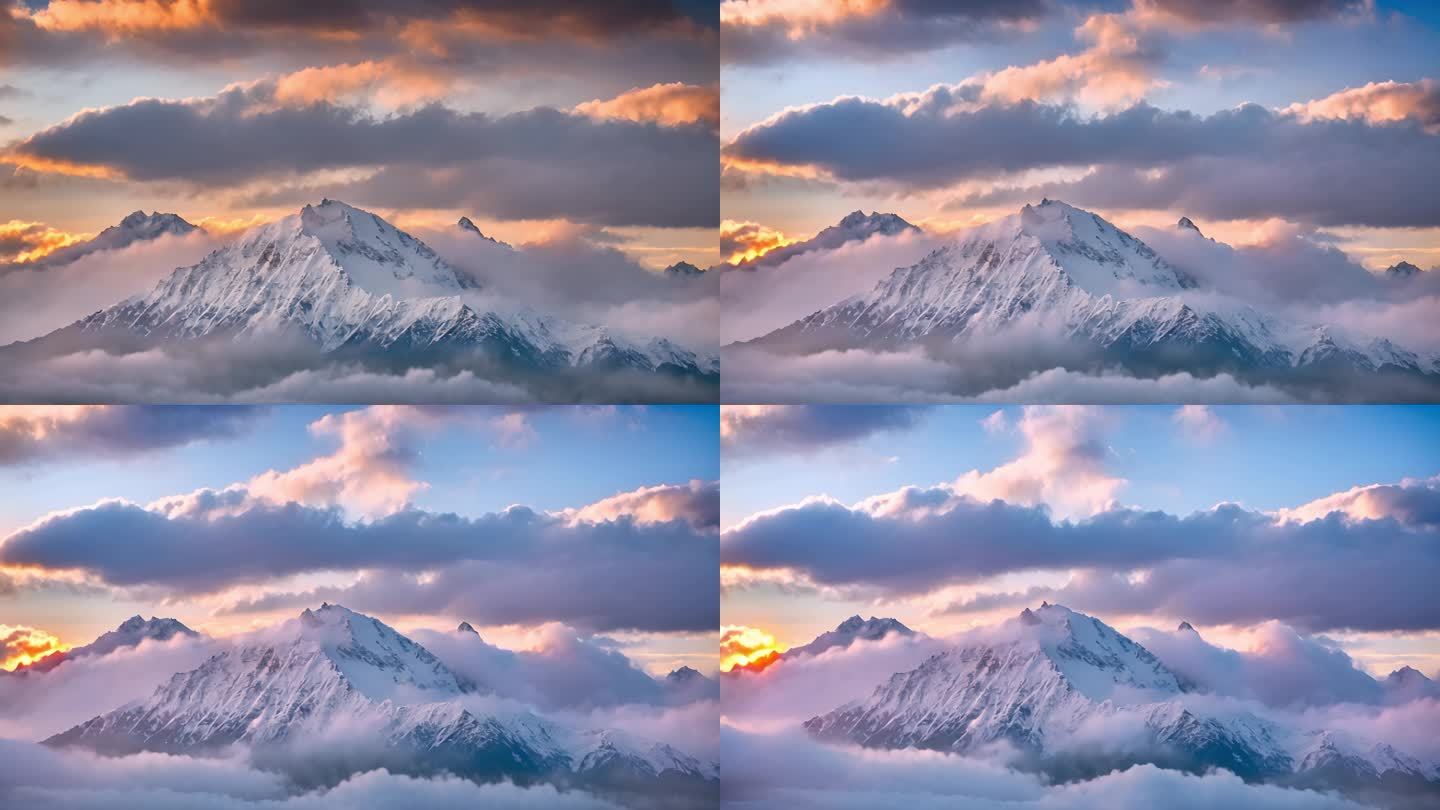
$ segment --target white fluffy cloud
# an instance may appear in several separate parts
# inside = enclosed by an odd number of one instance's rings
[[[942,239],[911,230],[893,236],[877,235],[865,240],[847,243],[836,249],[799,254],[776,266],[739,269],[722,268],[720,272],[720,297],[725,315],[721,323],[720,345],[757,338],[849,297],[867,291],[897,268],[914,264],[939,245]]]
[[[482,785],[451,777],[425,779],[394,775],[382,770],[354,775],[332,788],[300,793],[275,773],[254,769],[241,759],[209,759],[153,754],[108,758],[70,750],[57,751],[31,743],[0,739],[0,799],[8,806],[32,806],[71,810],[358,810],[389,810],[403,806],[464,809],[480,807],[520,810],[555,808],[562,810],[617,810],[617,806],[588,794],[558,791],[550,786],[523,788],[506,783]]]
[[[722,759],[725,770],[721,799],[728,808],[824,808],[828,810],[890,806],[917,808],[976,808],[980,810],[1098,810],[1117,807],[1161,807],[1197,810],[1228,806],[1273,810],[1360,810],[1361,805],[1327,794],[1263,785],[1250,785],[1226,771],[1199,776],[1142,765],[1087,781],[1050,786],[1036,777],[1009,769],[998,759],[971,758],[929,751],[877,751],[820,744],[794,730],[771,735],[751,733],[727,726],[722,729]]]
[[[195,668],[221,649],[219,643],[209,638],[179,636],[163,642],[148,640],[133,648],[122,648],[102,656],[86,656],[67,660],[51,671],[10,677],[0,676],[0,736],[30,740],[42,740],[131,701],[147,697],[173,674]]]
[[[183,236],[166,235],[150,241],[137,242],[122,249],[93,253],[67,265],[34,269],[0,269],[0,345],[41,336],[136,294],[143,293],[178,267],[192,265],[218,246],[221,242],[200,230]]]
[[[818,655],[784,658],[759,672],[736,669],[721,675],[722,703],[726,722],[749,731],[769,733],[798,727],[805,720],[832,710],[848,701],[863,698],[877,685],[894,673],[910,670],[944,647],[942,642],[923,635],[907,636],[891,634],[878,641],[858,640],[847,647],[834,647]]]

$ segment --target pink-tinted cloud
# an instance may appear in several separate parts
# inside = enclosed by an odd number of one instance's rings
[[[682,520],[699,529],[712,529],[719,525],[720,486],[718,482],[692,480],[686,484],[674,485],[664,484],[646,487],[617,494],[577,509],[567,510],[561,514],[573,522],[598,522],[629,518],[640,524],[659,523]]]
[[[639,122],[653,122],[667,126],[702,123],[712,128],[719,126],[720,97],[718,85],[691,85],[679,82],[672,82],[634,88],[610,99],[595,99],[576,106],[576,112],[598,118],[616,118]]]

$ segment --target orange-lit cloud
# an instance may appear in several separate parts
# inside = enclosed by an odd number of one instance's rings
[[[582,103],[575,108],[576,112],[596,118],[622,119],[640,122],[651,121],[670,126],[702,122],[711,127],[718,127],[720,102],[718,85],[695,85],[673,82],[632,89],[608,100],[597,99]]]
[[[890,7],[890,0],[725,0],[720,9],[722,26],[783,26],[791,39],[800,38],[817,27],[838,23],[852,18],[873,16]]]
[[[359,97],[392,107],[441,99],[451,89],[451,77],[396,61],[366,61],[358,63],[307,68],[281,77],[275,81],[274,94],[276,102],[282,105],[301,106],[318,102]]]
[[[214,24],[215,16],[208,0],[52,0],[48,6],[33,13],[30,19],[42,30],[60,32],[97,31],[113,38],[126,34],[146,32],[191,30]]]
[[[1416,491],[1440,489],[1440,476],[1419,481],[1407,480],[1398,484],[1378,484],[1358,486],[1322,497],[1292,509],[1282,509],[1276,513],[1282,520],[1304,522],[1321,519],[1332,513],[1338,513],[1352,520],[1379,520],[1391,518],[1404,522],[1410,522],[1415,504],[1409,496]]]
[[[43,223],[13,220],[0,223],[0,262],[28,262],[40,259],[56,250],[89,238],[91,234],[75,234],[57,230]]]
[[[1118,105],[1140,99],[1153,87],[1164,85],[1155,75],[1157,56],[1144,42],[1140,30],[1128,16],[1120,14],[1097,14],[1089,17],[1076,31],[1076,37],[1090,44],[1078,54],[1064,54],[1054,59],[1020,67],[1008,67],[983,78],[982,100],[1006,102],[1075,98],[1082,102],[1102,106]]]
[[[718,526],[719,488],[717,483],[693,480],[686,484],[651,486],[617,494],[578,509],[568,510],[562,514],[572,521],[602,522],[630,516],[637,523],[662,523],[683,519],[698,528]]]
[[[83,420],[98,412],[114,406],[100,405],[0,405],[0,432],[12,437],[22,437],[35,441],[41,441],[58,433],[67,425]]]
[[[203,217],[192,222],[213,236],[222,237],[237,234],[266,223],[273,221],[281,216],[277,214],[257,213],[247,217],[240,217],[224,218],[211,216]]]
[[[757,223],[746,221],[723,220],[720,229],[720,239],[721,255],[730,263],[737,264],[743,261],[756,259],[772,250],[799,241],[788,237],[779,231]]]
[[[83,163],[45,157],[24,152],[20,150],[10,150],[0,154],[0,162],[10,164],[19,169],[29,170],[34,172],[55,174],[96,179],[113,180],[125,179],[123,173],[105,165]]]
[[[779,644],[773,635],[758,628],[741,625],[728,625],[722,628],[720,639],[721,671],[727,672],[739,667],[756,671],[763,670],[777,660],[779,654],[785,651],[786,647]]]
[[[48,632],[31,627],[0,624],[0,669],[12,670],[17,666],[29,665],[51,654],[69,649],[71,645],[61,642],[59,638]]]
[[[1323,98],[1291,105],[1283,110],[1305,120],[1326,119],[1359,120],[1374,124],[1411,120],[1421,123],[1430,134],[1440,134],[1440,82],[1429,78],[1410,83],[1390,81],[1369,83],[1361,87],[1345,89]]]
[[[284,472],[271,470],[253,478],[245,486],[252,495],[279,503],[338,504],[368,516],[379,516],[396,511],[410,502],[412,496],[427,486],[411,476],[412,452],[406,448],[403,436],[409,427],[426,420],[423,411],[407,406],[380,405],[341,414],[328,414],[309,426],[314,434],[338,437],[340,445],[334,452]]]

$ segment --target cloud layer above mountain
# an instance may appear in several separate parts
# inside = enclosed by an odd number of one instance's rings
[[[1020,606],[1044,598],[1110,614],[1183,616],[1200,623],[1248,625],[1276,619],[1303,630],[1414,631],[1440,629],[1440,613],[1425,610],[1427,583],[1440,572],[1434,504],[1440,496],[1435,479],[1405,482],[1367,494],[1322,501],[1294,513],[1271,514],[1228,503],[1183,516],[1120,506],[1126,482],[1108,470],[1103,416],[1083,408],[1028,408],[1022,423],[1027,443],[1019,458],[988,471],[971,471],[939,487],[908,487],[848,505],[821,496],[752,516],[722,534],[721,560],[728,568],[858,593],[893,597],[921,595],[955,584],[977,584],[1005,574],[1036,571],[1070,572],[1068,583],[986,598],[983,610],[1006,604]],[[1334,599],[1336,593],[1387,593],[1396,598],[1382,600]],[[1400,502],[1405,508],[1378,513],[1374,504]],[[961,603],[950,608],[958,615],[983,608]]]
[[[117,406],[0,406],[0,464],[42,462],[59,458],[136,455],[151,450],[170,448],[199,440],[233,438],[247,431],[264,411],[256,406],[225,406],[206,408],[178,406],[137,407]]]

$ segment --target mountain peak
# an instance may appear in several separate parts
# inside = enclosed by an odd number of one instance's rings
[[[1418,670],[1410,666],[1406,665],[1391,672],[1386,678],[1387,681],[1400,682],[1429,682],[1431,679]]]
[[[688,666],[683,666],[674,670],[667,674],[666,679],[673,682],[686,682],[702,676],[700,672]]]
[[[1181,621],[1177,628],[1177,632],[1183,632],[1187,631],[1192,633],[1197,632],[1191,624],[1187,621]]]
[[[137,630],[145,625],[145,621],[142,615],[136,614],[119,625],[118,630],[127,632]]]
[[[457,632],[470,634],[478,636],[479,634],[471,624],[467,621],[462,621],[457,628]]]
[[[307,609],[300,614],[296,643],[315,645],[332,661],[337,669],[356,690],[374,700],[391,699],[401,691],[419,690],[444,696],[460,694],[464,690],[459,679],[430,652],[375,618],[351,610],[342,606],[323,603],[319,609]]]
[[[1419,267],[1407,261],[1403,260],[1387,268],[1384,272],[1387,277],[1398,278],[1409,278],[1423,272]]]
[[[896,214],[890,213],[872,212],[868,214],[861,210],[856,210],[842,218],[835,227],[844,231],[855,232],[864,236],[876,234],[892,235],[907,230],[919,230],[916,227]]]
[[[688,262],[682,260],[671,265],[665,268],[664,274],[668,276],[695,276],[702,275],[705,271],[698,267]]]
[[[1197,234],[1202,236],[1204,235],[1191,219],[1183,215],[1178,221],[1175,227],[1180,230],[1188,230],[1193,231]]]

